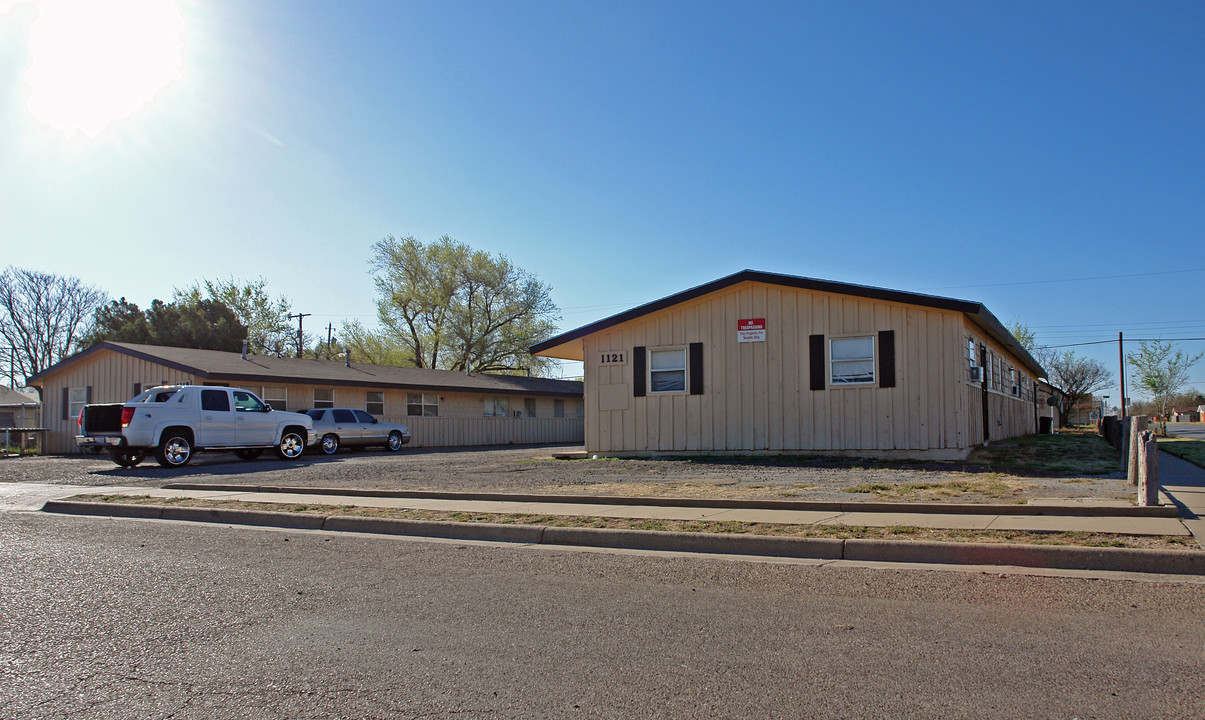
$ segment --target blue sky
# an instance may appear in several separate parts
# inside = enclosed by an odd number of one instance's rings
[[[363,2],[179,0],[181,54],[178,76],[133,113],[86,137],[49,127],[30,112],[31,28],[42,10],[37,1],[0,0],[0,244],[6,263],[72,275],[143,305],[203,278],[262,276],[316,327],[354,317],[372,323],[374,293],[367,265],[371,244],[388,234],[432,240],[443,234],[510,258],[551,285],[566,329],[746,268],[980,300],[1003,321],[1023,320],[1052,345],[1131,337],[1205,337],[1201,229],[1205,220],[1205,7],[1199,3],[853,2]],[[1116,345],[1076,348],[1116,368]],[[1191,378],[1205,390],[1205,362]]]

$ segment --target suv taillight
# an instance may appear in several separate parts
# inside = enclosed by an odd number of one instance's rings
[[[83,427],[83,420],[84,410],[85,409],[81,408],[77,420],[77,424],[78,428],[82,431]]]
[[[135,412],[135,408],[129,407],[123,407],[121,417],[121,426],[126,429],[133,417]]]

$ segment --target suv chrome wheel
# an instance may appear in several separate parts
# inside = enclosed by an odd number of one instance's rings
[[[294,431],[286,431],[276,449],[277,455],[283,459],[295,459],[300,457],[305,447],[305,442],[301,435]]]

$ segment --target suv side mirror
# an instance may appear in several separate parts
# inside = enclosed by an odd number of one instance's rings
[[[262,413],[263,412],[271,412],[273,409],[271,405],[267,403],[265,403],[263,407]]]

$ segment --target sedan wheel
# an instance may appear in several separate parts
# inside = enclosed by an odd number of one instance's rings
[[[323,436],[321,440],[321,448],[322,452],[328,455],[332,455],[336,453],[339,447],[339,437],[332,433]]]
[[[403,445],[403,439],[401,434],[395,431],[390,433],[386,446],[389,451],[395,452],[401,449]]]
[[[283,435],[276,449],[277,456],[282,459],[295,459],[300,457],[305,448],[305,442],[301,435],[294,431],[286,431]]]

